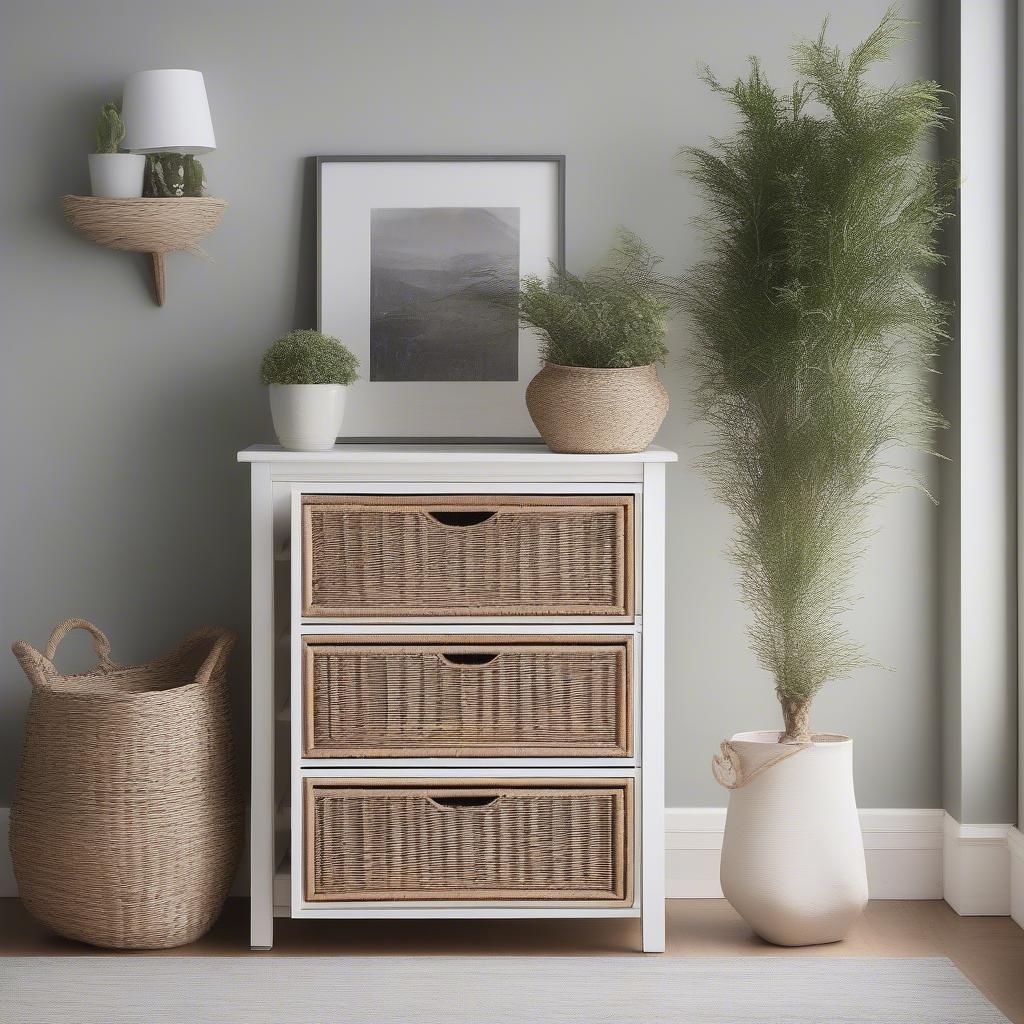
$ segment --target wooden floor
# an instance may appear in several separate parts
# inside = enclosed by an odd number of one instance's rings
[[[1024,1024],[1024,932],[1008,918],[960,918],[942,901],[873,901],[851,934],[843,943],[790,950],[770,946],[755,937],[724,900],[669,900],[668,905],[667,956],[774,956],[949,957],[1014,1024]],[[639,944],[639,922],[630,920],[534,921],[296,921],[277,919],[274,951],[255,956],[438,955],[613,955],[635,953]],[[110,955],[105,951],[54,937],[29,917],[17,899],[0,899],[0,955]],[[248,953],[248,901],[231,899],[220,921],[208,935],[195,944],[173,950],[129,955],[239,955]]]

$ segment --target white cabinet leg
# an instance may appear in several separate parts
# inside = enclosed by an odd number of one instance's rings
[[[665,948],[664,755],[665,740],[664,689],[665,503],[665,464],[644,465],[642,573],[643,577],[644,624],[641,645],[642,766],[641,773],[642,829],[641,845],[642,869],[642,939],[644,952],[663,952]]]
[[[655,953],[664,952],[666,943],[665,932],[665,879],[663,785],[652,785],[642,769],[641,776],[643,815],[641,902],[642,948],[644,952]],[[649,788],[657,790],[657,794],[649,792]]]
[[[665,935],[665,916],[662,908],[662,912],[649,914],[645,912],[642,918],[642,950],[646,953],[661,953],[665,951],[666,944]]]
[[[270,465],[254,463],[251,469],[251,749],[250,834],[250,945],[252,949],[271,949],[273,940],[274,814],[274,766],[273,603],[273,509]]]

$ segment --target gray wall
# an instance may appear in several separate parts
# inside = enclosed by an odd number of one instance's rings
[[[700,209],[690,183],[675,174],[677,147],[729,131],[728,111],[695,77],[700,60],[730,78],[755,51],[776,80],[788,81],[787,50],[795,33],[813,34],[829,12],[833,39],[848,47],[871,30],[889,1],[737,0],[450,2],[140,2],[27,0],[3,4],[2,90],[4,137],[0,160],[3,242],[3,570],[2,637],[40,643],[61,617],[82,614],[107,628],[121,660],[146,659],[204,620],[247,629],[247,483],[235,449],[273,437],[255,366],[263,346],[284,329],[313,324],[315,219],[305,158],[316,153],[566,153],[567,159],[567,256],[575,270],[597,259],[621,223],[645,235],[674,271],[690,264],[701,244],[689,220]],[[937,569],[937,512],[920,494],[895,495],[880,511],[851,626],[888,670],[870,669],[820,695],[814,724],[856,737],[858,798],[864,807],[940,805]],[[680,450],[683,462],[671,471],[669,551],[668,800],[671,805],[721,805],[726,795],[710,780],[709,759],[720,739],[739,729],[774,727],[779,718],[770,680],[748,654],[733,571],[723,557],[731,521],[690,466],[704,436],[690,415],[682,337],[665,375],[674,403],[659,442]],[[80,241],[61,222],[59,196],[87,191],[86,155],[94,112],[134,69],[196,67],[206,76],[220,149],[205,160],[212,191],[232,204],[222,226],[205,244],[213,263],[181,254],[168,259],[168,306],[158,310],[148,299],[141,260]],[[0,805],[9,801],[28,689],[12,657],[0,664]],[[921,23],[890,69],[901,78],[938,74],[937,4],[907,0],[903,10]],[[234,665],[240,727],[245,725],[245,653]],[[935,468],[913,458],[931,480]],[[67,663],[85,655],[79,643]]]

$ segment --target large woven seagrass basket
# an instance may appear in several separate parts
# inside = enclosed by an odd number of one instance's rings
[[[241,853],[243,812],[231,738],[225,669],[236,636],[225,629],[203,628],[189,635],[176,650],[145,665],[121,666],[111,660],[109,641],[97,627],[81,619],[69,619],[56,627],[43,653],[20,641],[12,648],[33,686],[10,826],[11,855],[22,901],[33,915],[63,936],[111,948],[163,948],[191,942],[206,932],[218,918]],[[62,676],[53,661],[59,642],[77,627],[90,631],[99,664],[87,674]]]

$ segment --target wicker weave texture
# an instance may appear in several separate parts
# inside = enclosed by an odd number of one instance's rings
[[[304,641],[305,754],[310,757],[409,756],[628,756],[632,753],[631,644],[630,637],[574,637],[568,642],[539,642],[536,637],[478,639],[471,636],[444,638],[442,643],[387,642],[383,637],[316,637]]]
[[[541,437],[553,452],[586,454],[642,452],[651,444],[667,413],[670,400],[654,365],[623,368],[590,368],[546,363],[526,388],[526,405]]]
[[[631,617],[633,613],[633,499],[632,495],[568,496],[491,495],[391,496],[306,495],[303,499],[303,614],[310,617],[373,617],[489,615],[595,615]]]
[[[309,901],[453,900],[488,901],[542,900],[583,901],[619,906],[632,904],[632,780],[503,780],[458,783],[397,783],[344,787],[327,780],[306,780],[306,894]]]
[[[96,627],[82,620],[68,620],[55,630],[43,654],[21,641],[13,649],[33,686],[25,742],[10,823],[10,848],[21,899],[32,914],[63,936],[110,948],[159,948],[189,943],[205,933],[218,917],[241,852],[243,809],[236,777],[229,720],[225,667],[235,636],[228,631],[206,628],[189,635],[177,650],[148,664],[122,668],[112,661],[108,641]],[[91,631],[100,665],[86,675],[62,676],[52,662],[59,640],[74,627]]]
[[[227,206],[226,200],[211,197],[162,199],[156,198],[122,199],[68,195],[63,198],[64,217],[75,230],[91,241],[111,249],[159,253],[181,250],[199,252],[198,241],[218,225]]]

